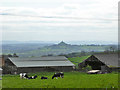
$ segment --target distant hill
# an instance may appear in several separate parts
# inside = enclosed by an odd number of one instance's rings
[[[89,45],[93,44],[98,45],[117,45],[118,43],[119,42],[111,41],[64,41],[67,43],[74,45]],[[4,44],[25,44],[27,43],[32,44],[36,44],[34,43],[39,44],[55,44],[56,42],[56,44],[60,42],[58,41],[10,41],[2,40],[1,42],[0,40],[0,45],[1,43]]]
[[[28,55],[37,57],[35,56],[49,55],[47,54],[53,55],[66,54],[76,52],[83,52],[81,51],[90,52],[102,52],[106,50],[106,49],[110,47],[109,45],[93,45],[95,44],[89,45],[74,45],[68,44],[62,41],[63,42],[61,42],[57,44],[47,46],[41,47],[37,49],[30,51],[26,53],[24,53],[25,56]]]
[[[3,47],[3,53],[17,53],[19,56],[24,57],[31,57],[29,56],[35,57],[39,57],[45,55],[54,55],[67,54],[77,52],[101,52],[105,51],[105,50],[110,48],[112,46],[110,45],[93,45],[95,44],[87,45],[74,45],[68,44],[62,41],[60,43],[56,44],[44,44],[46,45],[38,43],[30,44],[32,43],[24,44],[9,44],[1,46]],[[117,46],[118,45],[114,46],[117,47]]]

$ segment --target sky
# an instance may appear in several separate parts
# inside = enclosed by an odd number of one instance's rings
[[[0,7],[0,31],[2,35],[2,40],[6,40],[13,41],[13,40],[18,41],[113,41],[117,42],[118,38],[118,0],[71,0],[1,0]]]

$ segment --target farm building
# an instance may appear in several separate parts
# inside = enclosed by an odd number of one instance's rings
[[[92,55],[85,60],[81,63],[78,64],[78,65],[80,69],[87,66],[87,65],[92,66],[90,67],[94,70],[100,70],[104,72],[116,71],[116,70],[120,69],[120,65],[117,63],[119,63],[118,60],[119,62],[118,58],[118,54],[116,53],[117,54],[113,53],[115,54],[98,54]]]
[[[6,55],[0,55],[0,67],[2,67],[2,69],[5,65],[5,63],[8,63],[8,57],[19,57],[15,54],[12,55],[10,54]]]
[[[0,65],[1,69],[3,65],[4,67],[4,61],[2,55],[0,55]]]
[[[69,71],[74,70],[72,69],[76,66],[74,64],[69,61],[66,57],[62,56],[50,56],[46,57],[32,58],[13,57],[10,57],[8,58],[9,62],[8,61],[7,65],[9,68],[9,70],[7,69],[9,72],[6,73],[13,73],[18,72],[16,73],[24,72],[28,72],[26,73],[30,72],[34,72],[47,71]]]
[[[2,73],[2,68],[0,68],[0,76]]]

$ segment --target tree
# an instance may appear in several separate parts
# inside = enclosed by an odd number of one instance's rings
[[[13,57],[17,57],[19,56],[15,53],[14,52]]]
[[[110,46],[105,48],[105,52],[104,50],[105,53],[114,52],[117,50],[117,46],[113,45]]]
[[[8,57],[12,57],[12,55],[10,54],[8,54]]]
[[[113,45],[111,46],[110,47],[110,51],[114,52],[115,51],[117,47]]]
[[[48,56],[53,56],[53,54],[48,54]]]

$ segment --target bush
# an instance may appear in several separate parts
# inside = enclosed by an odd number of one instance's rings
[[[87,71],[92,70],[92,67],[88,65],[85,67],[81,69]]]

